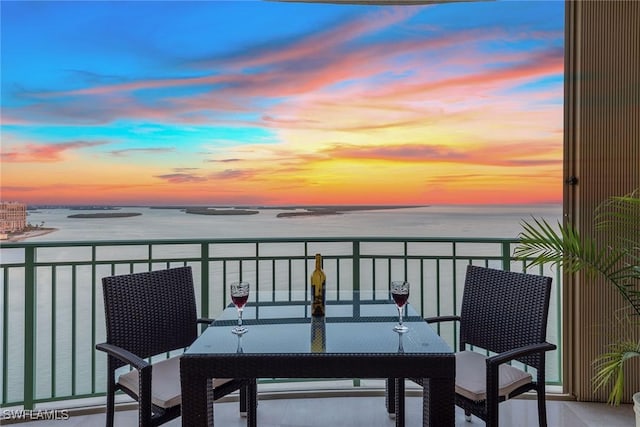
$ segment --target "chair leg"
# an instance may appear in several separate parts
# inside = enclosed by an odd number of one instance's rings
[[[546,427],[547,425],[546,405],[545,372],[545,356],[543,353],[540,357],[540,362],[537,368],[537,375],[536,388],[538,404],[539,427]]]
[[[486,376],[486,398],[485,402],[486,408],[486,427],[498,427],[499,423],[499,416],[498,380],[498,366],[487,363]]]
[[[114,427],[115,398],[115,392],[116,388],[115,379],[115,367],[114,360],[111,356],[107,356],[107,381],[106,404],[106,427]]]
[[[498,403],[497,399],[491,399],[491,402],[488,398],[487,403],[487,412],[486,427],[499,427]]]
[[[537,392],[538,398],[538,409],[539,423],[539,427],[547,427],[546,408],[546,398],[545,394],[544,385],[538,388]]]
[[[106,402],[106,427],[114,427],[114,413],[115,405],[114,401],[115,395],[115,389],[114,385],[112,381],[108,381],[107,387]]]

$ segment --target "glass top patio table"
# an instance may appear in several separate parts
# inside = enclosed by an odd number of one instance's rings
[[[244,309],[243,323],[249,331],[241,337],[231,333],[231,329],[237,324],[237,312],[233,306],[226,309],[212,327],[204,331],[202,336],[187,350],[187,354],[237,353],[239,340],[241,351],[246,354],[308,353],[313,350],[311,346],[312,329],[316,328],[318,335],[324,333],[325,342],[324,353],[397,353],[401,342],[404,353],[448,353],[452,350],[423,319],[408,305],[409,316],[404,317],[403,323],[410,328],[405,334],[399,334],[392,329],[398,322],[397,308],[390,302],[360,302],[359,307],[352,304],[327,304],[325,318],[315,318],[309,315],[309,305],[275,305],[262,307],[249,306]]]
[[[408,304],[403,323],[410,329],[402,335],[392,329],[398,322],[397,310],[391,301],[341,301],[327,302],[325,318],[315,318],[310,315],[310,306],[308,302],[263,303],[244,307],[243,323],[249,331],[241,337],[230,332],[237,323],[237,311],[232,305],[226,308],[222,314],[187,350],[181,360],[183,425],[196,426],[213,425],[213,405],[207,405],[205,379],[213,378],[387,378],[391,400],[386,403],[396,414],[396,426],[404,426],[404,378],[430,378],[424,390],[424,426],[454,426],[454,393],[455,361],[453,352],[446,342]],[[255,407],[249,402],[247,423],[250,427],[257,425]]]

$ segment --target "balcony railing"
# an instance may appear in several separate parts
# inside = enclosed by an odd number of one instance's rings
[[[227,289],[230,282],[241,279],[252,283],[252,301],[265,304],[280,301],[304,301],[309,293],[309,280],[316,252],[323,254],[328,300],[349,300],[355,290],[368,299],[387,300],[390,279],[407,279],[412,285],[411,304],[424,316],[458,313],[460,305],[466,265],[474,264],[514,271],[527,271],[526,261],[514,259],[512,255],[516,240],[496,238],[372,238],[288,238],[156,240],[3,243],[0,247],[0,271],[2,307],[1,323],[2,345],[0,401],[3,407],[18,406],[29,409],[40,403],[100,396],[105,392],[105,355],[94,350],[95,343],[104,341],[105,335],[101,280],[104,276],[186,265],[192,266],[200,316],[215,318],[230,301]],[[549,354],[547,379],[549,384],[561,384],[561,274],[547,267],[537,267],[529,273],[551,275],[555,281],[549,317],[548,341],[558,344],[559,349]],[[457,333],[456,327],[443,327],[439,332],[452,344]]]

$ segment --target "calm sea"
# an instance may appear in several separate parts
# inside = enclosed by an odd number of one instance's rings
[[[352,211],[337,215],[277,218],[277,213],[290,211],[270,209],[262,210],[255,215],[211,216],[188,214],[178,209],[124,208],[112,212],[130,212],[143,214],[139,216],[125,218],[87,219],[68,218],[69,215],[80,213],[94,213],[100,211],[81,211],[65,209],[46,209],[30,213],[27,220],[34,225],[44,223],[44,227],[54,227],[59,230],[43,236],[31,238],[27,241],[64,241],[193,238],[305,237],[347,237],[378,236],[401,237],[492,237],[515,238],[522,229],[521,222],[535,217],[544,219],[554,224],[562,218],[562,205],[538,205],[434,206],[386,210]]]

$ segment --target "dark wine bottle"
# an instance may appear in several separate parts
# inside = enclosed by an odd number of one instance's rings
[[[325,316],[325,297],[326,291],[325,287],[326,283],[326,276],[322,269],[322,256],[319,254],[315,254],[315,269],[311,276],[312,300],[312,305],[311,312],[313,316]]]

